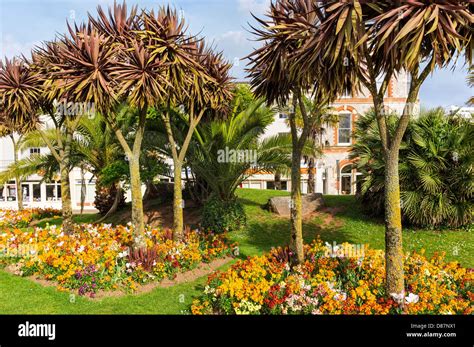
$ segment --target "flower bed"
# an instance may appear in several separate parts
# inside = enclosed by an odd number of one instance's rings
[[[48,208],[34,208],[32,209],[25,209],[21,211],[8,209],[4,210],[0,210],[0,228],[10,227],[17,228],[23,228],[28,226],[32,220],[39,220],[47,218],[59,218],[61,215],[61,211],[59,210]]]
[[[146,249],[131,251],[132,239],[132,230],[130,226],[92,225],[77,225],[75,232],[71,235],[64,234],[59,227],[52,226],[42,229],[37,227],[34,232],[25,232],[18,229],[7,230],[0,234],[0,253],[4,261],[15,267],[17,273],[24,276],[35,275],[58,283],[58,288],[64,290],[77,290],[80,295],[89,295],[93,297],[98,290],[113,290],[118,289],[132,291],[136,289],[138,285],[167,278],[173,278],[177,272],[192,269],[202,262],[209,262],[214,259],[230,255],[232,251],[232,245],[228,245],[223,235],[206,234],[195,231],[186,231],[183,241],[173,241],[170,230],[146,229]]]
[[[457,263],[445,263],[441,255],[437,255],[428,261],[422,254],[414,253],[405,257],[406,294],[386,297],[384,286],[384,252],[364,248],[364,255],[360,257],[348,257],[328,253],[328,246],[318,241],[309,246],[305,246],[306,258],[305,264],[289,269],[287,251],[278,248],[263,256],[253,257],[237,263],[225,272],[211,275],[202,297],[194,301],[191,310],[193,314],[397,314],[401,313],[416,314],[473,314],[473,290],[474,270],[463,268]]]

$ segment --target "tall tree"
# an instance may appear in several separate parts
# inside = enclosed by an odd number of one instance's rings
[[[36,73],[30,67],[24,58],[15,58],[11,59],[6,58],[4,63],[0,61],[0,99],[1,103],[0,107],[2,127],[4,135],[9,135],[13,141],[14,153],[14,161],[18,162],[18,142],[15,138],[15,132],[23,133],[25,129],[31,128],[34,124],[38,122],[37,111],[38,103],[41,96],[40,81]],[[15,176],[18,204],[18,208],[23,210],[23,197],[21,183],[21,177],[17,175]]]
[[[222,53],[217,53],[205,45],[203,40],[189,35],[186,30],[184,19],[179,17],[176,11],[162,7],[156,16],[153,11],[144,15],[144,30],[139,34],[150,42],[150,47],[153,51],[158,52],[156,57],[164,67],[164,75],[169,84],[165,86],[166,94],[162,108],[161,117],[165,127],[172,155],[174,169],[173,236],[176,240],[182,238],[184,229],[183,220],[182,176],[183,163],[193,135],[196,128],[206,113],[211,113],[224,105],[231,96],[229,71],[231,66],[223,59]],[[173,126],[173,117],[184,117],[188,125],[188,130],[181,143],[178,143]]]
[[[263,41],[264,45],[249,56],[250,61],[248,69],[252,87],[257,96],[265,97],[269,104],[276,103],[281,107],[286,105],[291,100],[289,119],[293,147],[292,152],[291,181],[291,231],[290,246],[293,255],[292,259],[293,263],[302,263],[304,259],[302,228],[301,168],[302,151],[310,133],[313,121],[306,108],[303,98],[305,93],[311,92],[315,103],[322,105],[326,104],[333,100],[338,89],[342,90],[342,84],[334,82],[334,76],[318,78],[323,75],[324,63],[322,58],[319,64],[315,64],[312,79],[308,75],[290,71],[293,54],[301,47],[308,32],[308,26],[312,26],[312,31],[317,29],[324,15],[320,10],[316,2],[301,0],[279,0],[271,4],[267,20],[256,18],[262,28],[253,28],[254,33],[259,41]],[[303,126],[298,130],[296,113],[301,112]],[[344,67],[341,63],[341,69],[334,69],[330,72],[335,75],[343,73]]]
[[[0,136],[3,137],[8,136],[12,142],[14,159],[13,162],[14,164],[18,163],[19,157],[21,150],[23,139],[25,134],[33,128],[32,123],[15,123],[14,119],[7,116],[0,108]],[[18,210],[21,211],[24,209],[23,202],[23,197],[22,184],[23,176],[18,174],[13,176],[15,181],[17,196],[17,202]]]

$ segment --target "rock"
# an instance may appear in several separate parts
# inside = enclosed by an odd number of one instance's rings
[[[308,215],[316,211],[320,207],[324,205],[322,194],[316,192],[315,194],[302,195],[302,211],[303,217]],[[270,211],[275,213],[283,217],[290,217],[290,196],[284,197],[276,197],[269,199],[268,205]]]

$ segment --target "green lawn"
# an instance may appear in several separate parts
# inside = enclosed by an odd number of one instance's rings
[[[58,291],[53,287],[46,288],[29,280],[12,275],[0,270],[0,314],[26,313],[37,314],[176,314],[184,313],[194,297],[202,291],[206,278],[201,278],[191,283],[182,284],[169,288],[158,288],[147,294],[112,297],[94,301],[76,296],[72,303],[69,294]],[[364,216],[353,197],[347,196],[329,196],[325,198],[328,207],[340,207],[333,218],[328,214],[322,214],[304,223],[304,238],[307,243],[320,234],[321,239],[328,242],[347,242],[359,244],[369,244],[375,248],[384,248],[384,228],[382,222]],[[289,238],[289,224],[287,219],[279,218],[262,208],[270,197],[288,194],[284,192],[251,190],[239,190],[238,194],[245,207],[249,221],[247,228],[239,232],[232,233],[230,237],[239,243],[241,257],[260,254],[275,246],[288,244]],[[445,251],[448,259],[455,260],[468,267],[474,267],[474,240],[472,231],[446,231],[404,230],[404,244],[406,250],[419,250],[424,248],[429,256],[437,251]],[[75,216],[76,222],[90,222],[96,219],[96,215]],[[58,224],[61,220],[52,220],[50,224]]]

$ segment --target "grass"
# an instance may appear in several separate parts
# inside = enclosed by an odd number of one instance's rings
[[[206,280],[205,276],[191,283],[180,284],[169,288],[156,288],[151,293],[105,298],[99,301],[75,296],[72,303],[69,293],[60,292],[52,287],[44,287],[27,279],[18,277],[0,270],[0,313],[7,314],[176,314],[185,313],[193,299],[201,293]],[[382,221],[364,216],[353,196],[328,196],[324,198],[328,208],[337,208],[332,215],[328,213],[322,213],[304,222],[304,242],[311,242],[316,236],[327,242],[348,242],[356,244],[368,244],[372,247],[382,249],[384,245],[384,227]],[[240,244],[240,257],[262,254],[272,247],[289,244],[289,223],[287,219],[278,217],[262,208],[270,197],[288,195],[286,192],[242,189],[238,191],[238,196],[243,203],[248,217],[248,225],[245,229],[231,234],[230,238]],[[425,249],[428,256],[438,251],[446,252],[447,259],[459,261],[463,266],[474,268],[474,239],[472,231],[440,231],[404,229],[404,249],[408,251]],[[76,222],[85,223],[97,220],[97,215],[75,216]],[[61,219],[47,221],[50,224],[61,224]],[[229,263],[220,270],[227,268]]]

